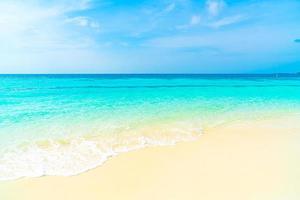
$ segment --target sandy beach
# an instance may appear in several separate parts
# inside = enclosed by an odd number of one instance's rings
[[[84,199],[95,200],[103,199],[142,200],[184,200],[188,199],[219,200],[227,199],[234,200],[287,200],[300,199],[300,125],[297,119],[283,119],[237,122],[205,131],[198,141],[181,143],[174,146],[153,147],[122,154],[112,158],[102,166],[76,176],[66,177],[50,177],[26,178],[14,181],[0,182],[0,199],[5,200],[54,200],[80,200]]]
[[[300,200],[300,0],[163,0],[151,1],[115,0],[0,0],[0,200]]]

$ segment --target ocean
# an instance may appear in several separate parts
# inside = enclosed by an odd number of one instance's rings
[[[231,74],[217,75],[189,75],[185,74],[143,75],[91,75],[0,75],[0,180],[9,180],[24,177],[35,177],[47,175],[66,176],[74,175],[96,167],[102,165],[107,159],[120,153],[130,151],[149,146],[172,145],[178,142],[196,140],[209,129],[235,122],[268,119],[289,116],[300,117],[300,76],[289,74],[253,74],[235,75]]]

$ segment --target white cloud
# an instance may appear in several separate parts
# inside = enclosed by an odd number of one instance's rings
[[[230,20],[234,20],[230,18],[229,18],[222,21],[214,22],[212,25],[211,21],[217,18],[226,5],[225,1],[223,0],[206,0],[206,8],[205,6],[206,15],[203,15],[203,21],[201,15],[198,14],[194,15],[191,17],[189,22],[183,25],[180,25],[175,28],[180,29],[187,29],[200,24],[207,26],[216,27],[214,28],[220,27],[227,24],[224,23],[230,23],[229,19]]]
[[[240,22],[246,18],[240,15],[237,15],[233,16],[225,17],[219,20],[213,22],[208,25],[214,28],[218,28],[229,25],[234,24]]]
[[[14,1],[6,0],[2,0],[0,3],[0,41],[1,45],[0,49],[0,53],[9,51],[13,52],[28,51],[34,51],[38,49],[40,51],[48,51],[65,48],[73,48],[85,47],[91,43],[90,39],[79,33],[74,33],[71,28],[65,27],[65,21],[70,13],[84,10],[90,8],[90,0],[71,0],[51,1],[51,3],[42,1],[32,0],[24,1],[18,0]],[[94,29],[99,29],[99,25],[91,20],[88,20],[83,17],[74,18],[74,22],[81,27],[88,26]]]
[[[12,33],[24,31],[30,29],[31,29],[37,24],[49,18],[57,16],[57,11],[54,9],[41,9],[34,5],[30,5],[22,3],[16,3],[4,1],[0,3],[0,19],[1,35],[7,33],[11,34]]]
[[[87,17],[81,16],[77,16],[79,17],[69,18],[65,20],[67,23],[71,23],[82,27],[85,27],[89,25],[89,19]]]
[[[226,4],[223,0],[207,0],[206,3],[206,8],[210,16],[214,17],[219,15],[221,11],[222,11]]]
[[[201,16],[199,15],[195,15],[193,16],[192,16],[190,21],[190,25],[196,25],[200,23],[201,21]]]
[[[64,21],[67,23],[74,24],[81,27],[85,27],[92,28],[98,31],[100,30],[100,26],[99,23],[98,23],[87,17],[83,16],[79,16],[77,17],[69,18]]]
[[[176,26],[177,29],[187,29],[200,24],[201,20],[201,16],[199,15],[194,15],[189,19],[191,20],[187,23],[189,24],[187,24]]]

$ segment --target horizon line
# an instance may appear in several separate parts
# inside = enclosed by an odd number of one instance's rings
[[[298,75],[300,74],[300,70],[299,72],[284,72],[264,73],[0,73],[0,75],[277,75]]]

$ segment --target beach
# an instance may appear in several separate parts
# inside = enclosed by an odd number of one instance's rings
[[[103,0],[0,0],[0,200],[300,200],[300,11],[300,0],[161,0],[155,1]]]
[[[235,122],[203,131],[203,135],[195,141],[189,142],[182,142],[172,146],[151,147],[121,154],[110,159],[103,165],[82,174],[67,177],[57,176],[49,176],[34,178],[27,178],[11,181],[1,181],[0,186],[0,199],[13,200],[62,199],[66,200],[95,199],[118,199],[133,200],[138,199],[177,200],[192,199],[219,200],[232,199],[255,200],[291,200],[300,198],[300,161],[299,152],[300,130],[299,117],[282,117],[281,118]]]

